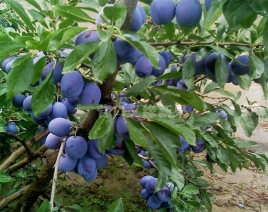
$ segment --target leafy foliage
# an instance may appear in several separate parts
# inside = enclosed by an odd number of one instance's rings
[[[237,102],[242,93],[226,92],[225,87],[229,82],[243,90],[248,90],[254,81],[260,84],[266,99],[268,94],[267,86],[268,72],[267,66],[268,50],[268,9],[266,1],[234,0],[214,0],[207,11],[203,4],[202,17],[198,24],[189,28],[180,26],[175,19],[166,25],[156,25],[151,19],[148,12],[152,1],[144,0],[147,17],[141,28],[136,32],[124,28],[124,23],[127,19],[127,6],[118,2],[105,8],[99,14],[99,6],[105,6],[109,1],[105,0],[41,1],[26,0],[33,9],[25,9],[19,1],[7,0],[0,32],[0,60],[2,65],[0,75],[0,131],[1,147],[8,155],[10,143],[17,141],[23,142],[33,137],[38,129],[47,127],[53,116],[40,117],[47,108],[65,98],[68,119],[73,123],[66,122],[66,128],[70,130],[66,135],[80,135],[87,139],[98,139],[98,155],[105,151],[107,155],[118,150],[130,165],[143,167],[143,162],[148,161],[157,170],[158,180],[155,191],[161,189],[170,180],[175,187],[169,204],[177,211],[211,210],[212,195],[204,189],[209,187],[208,183],[202,179],[203,173],[193,160],[193,154],[204,150],[210,159],[204,162],[204,166],[213,172],[213,164],[217,164],[225,172],[230,167],[234,173],[237,169],[247,168],[249,163],[254,163],[256,167],[265,171],[268,160],[267,154],[260,152],[249,154],[243,150],[256,145],[253,141],[239,140],[234,136],[240,124],[249,138],[263,115],[268,111],[257,111],[252,109],[250,101],[245,111]],[[101,97],[94,91],[87,96],[93,99],[89,105],[78,105],[82,102],[80,94],[76,96],[78,100],[69,98],[60,91],[61,80],[56,81],[57,70],[55,65],[47,73],[43,66],[53,61],[58,62],[62,67],[59,76],[75,71],[79,73],[84,83],[93,82],[100,87]],[[97,32],[98,41],[84,41],[78,45],[75,42],[76,36],[88,28],[82,27],[82,21],[95,27],[92,31]],[[137,58],[127,51],[123,56],[134,57],[134,62],[120,63],[119,54],[114,45],[114,39],[120,39],[126,43],[125,49],[134,49]],[[152,68],[150,76],[138,77],[135,73],[135,64],[142,55],[148,58],[148,63],[143,65]],[[25,101],[20,108],[16,108],[12,102],[16,94],[32,95],[31,110],[25,110]],[[164,50],[169,52],[171,59],[164,58],[166,66],[162,75],[153,74],[161,69],[159,57]],[[121,199],[111,205],[107,211],[123,211],[123,203]],[[17,136],[11,131],[6,130],[10,121],[15,121],[20,131]],[[0,183],[6,183],[13,180],[7,173],[0,169]],[[248,69],[248,74],[233,74],[234,64]],[[186,140],[189,148],[184,151],[177,150],[182,146],[180,136]],[[246,65],[237,59],[238,55],[249,55]],[[208,100],[213,92],[220,94],[215,103]],[[48,201],[44,201],[38,211],[46,211],[49,207]],[[149,152],[147,156],[137,154],[137,147]],[[99,15],[103,22],[97,25],[94,17]],[[4,61],[13,56],[17,59],[7,62],[4,67]],[[76,114],[76,108],[84,112],[82,116]],[[73,205],[68,207],[80,211],[79,206]],[[197,65],[204,68],[197,74]],[[197,150],[199,140],[203,149]],[[38,149],[41,144],[34,144],[34,148]],[[208,56],[217,55],[209,61]],[[225,113],[226,117],[221,116],[220,111]],[[88,177],[83,176],[85,180],[92,181]],[[81,91],[85,86],[80,84]],[[118,123],[119,116],[122,122]]]

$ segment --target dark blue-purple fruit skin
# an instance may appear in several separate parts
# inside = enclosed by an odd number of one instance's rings
[[[60,118],[64,118],[66,119],[68,114],[67,111],[67,109],[65,105],[61,102],[55,102],[52,107],[52,110],[50,114],[50,118],[52,119],[62,117]]]
[[[78,105],[76,104],[69,103],[71,102],[66,98],[62,99],[61,101],[65,106],[67,110],[68,115],[72,115],[76,113],[77,111],[76,106]]]
[[[139,31],[142,26],[143,22],[142,17],[140,10],[136,7],[135,11],[134,12],[130,26],[130,31],[135,32]]]
[[[197,139],[196,142],[196,146],[191,146],[192,150],[194,153],[198,153],[202,152],[205,148],[205,144],[204,140],[200,139]]]
[[[94,159],[97,159],[102,157],[105,153],[105,151],[100,152],[99,150],[98,143],[98,139],[93,139],[95,140],[88,140],[87,143],[87,151],[88,156]]]
[[[63,70],[63,66],[58,62],[57,61],[53,72],[53,78],[54,84],[60,83],[61,80],[63,76],[62,72]]]
[[[98,35],[97,31],[93,30],[88,30],[83,32],[82,32],[76,36],[74,44],[76,45],[74,46],[76,46],[83,43],[92,42],[99,42],[100,40],[99,36]]]
[[[63,75],[63,76],[61,80],[61,91],[64,97],[71,98],[78,97],[81,93],[83,89],[84,85],[83,77],[82,76],[79,72],[75,71],[73,71],[71,72]]]
[[[190,149],[191,147],[191,145],[181,136],[179,136],[181,145],[177,150],[179,152],[184,152]]]
[[[15,122],[8,122],[10,123],[6,123],[8,124],[4,126],[5,131],[9,132],[13,134],[18,134],[19,133],[19,129],[16,124]]]
[[[48,108],[39,115],[38,116],[39,118],[44,119],[51,113],[52,109],[52,105],[51,104]]]
[[[214,52],[212,53],[208,56],[206,58],[205,64],[206,74],[210,76],[213,79],[211,80],[215,80],[215,69],[216,61],[220,56],[221,58],[221,59],[226,61],[227,64],[227,60],[226,57],[222,54],[216,53],[218,52]]]
[[[135,72],[138,77],[144,78],[151,75],[153,70],[153,66],[151,64],[149,60],[146,56],[143,56],[139,58],[135,65]]]
[[[168,67],[172,60],[172,53],[171,55],[170,51],[166,50],[168,51],[162,51],[159,53],[164,59],[166,63],[166,69]]]
[[[165,69],[167,66],[165,59],[160,55],[159,56],[159,61],[158,66],[159,64],[159,69],[158,69],[154,67],[153,67],[152,71],[152,75],[156,77],[158,77],[162,75],[164,73]]]
[[[159,202],[155,202],[152,196],[152,195],[148,198],[147,203],[147,205],[150,209],[155,210],[161,207],[161,203]]]
[[[145,186],[149,179],[153,178],[153,177],[149,175],[145,175],[147,176],[142,177],[140,181],[140,185],[145,189]]]
[[[146,22],[146,13],[144,9],[141,4],[138,3],[137,6],[138,10],[139,9],[142,19],[142,24]]]
[[[175,16],[178,23],[181,27],[192,27],[196,26],[199,22],[201,18],[202,14],[202,8],[199,0],[180,0],[176,6]]]
[[[166,24],[170,23],[175,16],[175,8],[176,8],[175,4],[173,0],[153,0],[150,6],[150,15],[154,23],[161,25],[162,24]]]
[[[183,79],[179,79],[177,82],[176,86],[178,89],[187,91],[188,89],[188,88],[185,83]]]
[[[205,0],[205,9],[208,11],[210,7],[213,0]]]
[[[72,125],[72,124],[69,120],[62,118],[56,118],[52,120],[51,120],[48,126],[49,131],[55,135],[61,137],[69,135],[71,131]]]
[[[31,96],[27,96],[24,100],[23,103],[23,107],[25,111],[29,111],[28,112],[32,110],[31,103],[32,95],[29,95]]]
[[[152,178],[148,180],[145,185],[145,188],[148,193],[154,193],[155,187],[157,182],[157,178]]]
[[[127,127],[126,122],[123,116],[119,116],[116,120],[115,127],[116,125],[116,131],[119,136],[123,138],[130,138],[130,135]]]
[[[13,105],[17,108],[22,108],[23,106],[23,101],[25,100],[25,96],[22,94],[18,94],[14,96],[12,100]]]
[[[117,38],[113,43],[117,56],[119,65],[120,64],[123,64],[128,63],[135,64],[137,60],[141,57],[142,57],[142,53],[126,41],[119,38]],[[127,34],[125,34],[125,36],[133,40],[137,40],[136,39],[133,35]]]
[[[149,193],[145,190],[147,189],[143,189],[141,192],[141,196],[142,198],[147,200],[151,195],[151,193]]]
[[[61,139],[63,139],[51,133],[49,133],[47,137],[45,142],[45,146],[49,149],[56,149],[60,148],[61,144],[60,138]]]
[[[249,73],[249,56],[247,55],[241,55],[237,57],[231,64],[231,68],[232,72],[236,75],[244,75]],[[238,63],[236,60],[237,60],[241,63]]]
[[[63,172],[68,172],[73,170],[76,166],[78,161],[77,159],[73,159],[68,156],[67,154],[63,154],[60,158],[59,166],[59,170]]]
[[[43,68],[41,75],[41,79],[44,80],[48,74],[52,71],[55,63],[55,61],[53,61],[49,63]]]
[[[116,136],[116,145],[114,147],[110,148],[107,150],[106,151],[107,154],[119,155],[123,155],[125,153],[126,149],[123,139],[118,136]]]
[[[206,59],[207,58],[204,58],[199,61],[198,62],[196,58],[197,54],[196,52],[192,54],[191,53],[191,58],[195,65],[195,71],[194,75],[196,76],[197,75],[201,75],[206,73],[205,65]],[[183,59],[184,62],[188,57],[188,55],[185,55]]]
[[[168,202],[170,200],[171,196],[171,190],[167,187],[165,185],[165,187],[158,191],[157,194],[158,198],[162,201],[164,202]]]
[[[96,167],[97,169],[105,167],[108,163],[108,158],[106,154],[105,153],[102,157],[95,159],[94,159],[96,163]]]
[[[79,136],[70,136],[66,141],[65,147],[65,151],[68,156],[73,159],[77,159],[81,158],[86,154],[87,150],[87,143],[85,139],[83,137]]]
[[[78,170],[78,173],[82,176],[86,178],[88,178],[92,176],[96,170],[96,164],[95,160],[87,156],[85,156],[81,158],[78,161],[78,166],[77,164],[78,168],[77,166]]]
[[[79,97],[80,98],[80,102],[82,105],[93,104],[99,104],[99,103],[101,99],[101,91],[99,87],[95,83],[91,82],[87,83],[85,83],[84,87]]]
[[[13,57],[9,57],[2,61],[1,66],[2,69],[6,71],[5,68],[8,63],[15,60],[17,57],[15,56],[11,56]]]

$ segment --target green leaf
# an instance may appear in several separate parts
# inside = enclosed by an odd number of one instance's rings
[[[33,94],[31,103],[33,112],[36,116],[40,114],[46,110],[54,101],[54,94],[56,90],[56,86],[54,85],[52,72],[49,73],[49,74],[41,84],[35,89]]]
[[[6,183],[10,182],[14,180],[11,176],[6,174],[7,173],[1,172],[0,173],[0,183]]]
[[[31,21],[24,9],[21,5],[21,4],[18,3],[18,1],[11,0],[7,0],[7,2],[10,6],[18,15],[30,30],[33,31],[35,30],[34,26],[33,26]]]
[[[254,54],[255,55],[251,55],[249,59],[250,74],[253,79],[256,79],[261,77],[261,76],[264,71],[264,64],[262,60]]]
[[[179,171],[179,170],[172,167],[172,171],[170,177],[175,183],[180,191],[181,190],[182,190],[185,184],[185,182],[184,178]]]
[[[268,4],[267,0],[259,0],[255,1],[247,0],[248,5],[257,13],[260,15],[264,16],[268,16],[268,6],[267,2]]]
[[[216,20],[220,17],[221,14],[222,16],[222,7],[225,1],[223,0],[213,0],[211,3],[210,9],[209,9],[206,17],[205,18],[206,21],[205,22],[204,28],[207,29],[209,29],[210,28],[212,24],[214,24]]]
[[[195,62],[193,61],[191,56],[188,56],[188,57],[184,63],[183,62],[182,75],[183,79],[185,82],[185,83],[189,90],[194,90],[194,80],[195,66]]]
[[[57,205],[62,206],[63,204],[63,202],[60,196],[59,195],[55,195],[54,200],[54,201]]]
[[[154,80],[154,76],[150,75],[152,76],[149,76],[145,78],[141,81],[132,86],[125,94],[126,97],[131,96],[135,96],[141,93],[145,90],[151,85]]]
[[[72,209],[76,211],[83,212],[84,211],[82,207],[76,204],[74,204],[70,206],[65,206],[68,208]]]
[[[65,42],[73,38],[81,32],[85,30],[87,28],[77,27],[70,27],[72,28],[63,29],[61,30],[50,39],[48,43],[47,50],[48,51],[55,51],[59,49],[60,49]]]
[[[235,75],[237,82],[242,89],[247,90],[248,90],[252,82],[251,78],[247,75],[240,75],[242,76],[237,75],[236,76]]]
[[[105,16],[114,24],[119,28],[122,26],[125,20],[127,11],[126,8],[126,6],[122,4],[114,4],[113,6],[105,7],[103,11]]]
[[[151,63],[153,67],[158,68],[159,64],[159,55],[155,48],[148,43],[143,41],[134,40],[128,37],[124,36],[120,36],[120,38],[126,41],[136,48],[137,49],[150,60],[150,64]]]
[[[106,109],[107,107],[107,105],[90,104],[88,105],[79,105],[75,108],[77,109],[82,110],[99,110]]]
[[[40,11],[42,11],[42,10],[39,4],[36,0],[24,0]]]
[[[124,212],[123,201],[120,199],[116,200],[109,206],[109,207],[107,212]]]
[[[155,123],[146,122],[146,126],[150,131],[154,138],[154,140],[159,147],[162,153],[167,159],[170,163],[170,164],[174,166],[177,162],[177,158],[176,149],[179,146],[175,146],[173,142],[174,139],[179,140],[179,139],[178,135],[175,134],[164,128],[160,125]]]
[[[192,184],[190,184],[186,185],[183,189],[182,194],[187,197],[191,197],[193,195],[199,194],[199,190],[198,187]]]
[[[67,73],[71,72],[73,70],[87,58],[88,58],[89,55],[96,51],[100,44],[100,42],[89,42],[85,43],[75,46],[73,50],[69,55],[66,60],[64,65],[63,72],[64,74]]]
[[[207,112],[209,113],[205,113],[199,116],[194,118],[194,123],[197,125],[202,126],[206,126],[210,124],[214,123],[219,120],[219,119],[221,115],[219,113],[213,112]]]
[[[180,135],[185,138],[188,143],[192,145],[195,145],[196,138],[195,134],[190,128],[183,120],[175,119],[171,119],[155,118],[150,118],[154,121],[177,134]]]
[[[205,88],[203,92],[205,94],[209,93],[215,90],[218,86],[219,85],[215,82],[212,82],[208,84]]]
[[[264,50],[265,56],[268,57],[268,20],[267,18],[263,33],[263,37],[262,35],[263,39],[262,38],[264,46],[265,47]]]
[[[46,60],[45,56],[43,57],[36,62],[36,64],[34,64],[34,75],[32,81],[32,83],[35,83],[40,79],[42,71],[46,64]]]
[[[178,95],[184,100],[187,102],[199,111],[202,112],[204,108],[203,102],[197,94],[193,91],[189,91],[189,92],[182,90],[179,89],[175,87],[169,86],[171,87],[161,86],[156,86],[151,88],[154,90],[156,90],[163,93],[165,95],[171,96],[178,97]]]
[[[111,36],[113,31],[113,27],[109,28],[110,29],[105,30],[99,25],[97,25],[97,29],[98,35],[101,40],[102,42],[103,40],[103,42],[108,40]]]
[[[37,212],[49,212],[50,210],[50,204],[48,200],[44,200]]]
[[[67,18],[71,18],[76,21],[81,22],[94,22],[96,21],[92,18],[80,8],[78,7],[69,6],[63,5],[53,5],[52,8],[55,12],[57,14]]]
[[[16,59],[13,64],[12,69],[8,75],[7,80],[7,94],[8,98],[12,96],[20,93],[26,90],[31,83],[33,78],[34,70],[33,60],[32,59],[30,54],[28,54]]]
[[[98,0],[98,4],[101,6],[105,6],[109,1],[110,0]]]
[[[114,128],[112,124],[110,127],[110,128],[107,129],[107,133],[103,136],[98,139],[98,145],[100,152],[101,152],[106,149],[108,149],[113,145],[114,139]]]
[[[235,139],[234,141],[236,146],[239,148],[243,149],[243,148],[247,149],[252,148],[256,148],[258,145],[258,143],[254,141],[248,140],[241,140]]]
[[[156,145],[156,143],[149,139],[147,143],[147,149],[156,162],[157,163],[157,167],[166,175],[169,176],[171,172],[171,168],[172,168],[170,163],[167,159],[163,154],[158,145]]]
[[[142,168],[143,167],[143,163],[142,160],[137,153],[137,150],[134,143],[131,139],[128,139],[124,138],[124,144],[126,145],[128,152],[131,156],[134,159],[135,163],[139,164]]]
[[[101,137],[108,133],[110,129],[113,125],[113,119],[111,113],[107,113],[109,112],[102,114],[97,120],[94,124],[94,125],[90,131],[88,137],[90,139],[96,139]]]
[[[240,118],[240,123],[247,137],[251,137],[252,133],[257,126],[258,124],[258,115],[254,112],[247,114],[242,114],[242,116]]]
[[[148,138],[144,135],[146,135],[146,131],[140,123],[140,122],[134,120],[130,118],[126,118],[127,127],[129,131],[131,140],[133,140],[135,143],[144,148],[146,148],[147,140]]]
[[[0,41],[0,61],[2,61],[8,57],[13,55],[17,53],[17,51],[25,47],[24,44],[12,41]]]
[[[224,5],[223,8],[223,13],[226,19],[229,24],[229,28],[233,29],[233,28],[241,26],[246,27],[244,28],[250,27],[255,20],[257,16],[256,14],[250,6],[249,7],[248,1],[242,0],[227,0]]]
[[[110,76],[116,71],[117,65],[117,58],[112,41],[110,39],[100,44],[102,45],[100,45],[94,55],[94,56],[92,64],[92,69],[94,76],[98,81],[102,83],[106,78]]]
[[[226,60],[222,59],[222,57],[218,57],[216,61],[215,70],[216,70],[215,72],[216,76],[216,80],[218,84],[221,88],[224,88],[224,86],[227,81],[229,74],[230,74],[228,68],[228,63],[227,65]]]

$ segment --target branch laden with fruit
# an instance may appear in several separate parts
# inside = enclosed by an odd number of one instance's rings
[[[25,10],[18,1],[6,0],[4,8],[0,35],[1,87],[0,96],[1,156],[0,173],[5,179],[1,183],[11,180],[12,173],[27,166],[38,158],[45,158],[44,166],[33,180],[17,195],[12,195],[0,202],[0,209],[7,207],[10,202],[19,199],[13,211],[29,211],[40,194],[45,191],[51,180],[56,181],[58,168],[60,172],[73,172],[79,174],[88,182],[94,181],[98,174],[98,170],[106,166],[110,155],[121,155],[129,164],[148,169],[154,169],[153,176],[144,176],[140,182],[142,188],[141,197],[145,199],[148,207],[152,209],[171,209],[177,211],[210,211],[213,197],[209,192],[209,184],[202,178],[203,173],[200,169],[200,164],[214,172],[213,164],[218,164],[223,171],[247,168],[252,163],[258,168],[265,169],[268,158],[267,152],[246,152],[245,149],[255,146],[255,142],[235,138],[237,127],[241,125],[247,136],[251,136],[259,121],[259,117],[268,117],[268,112],[265,106],[252,109],[250,100],[246,112],[237,102],[242,93],[225,91],[226,84],[230,83],[246,90],[254,83],[259,83],[267,99],[268,59],[268,23],[267,19],[268,7],[258,1],[242,0],[206,0],[204,4],[197,0],[152,0],[135,1],[127,0],[115,1],[101,0],[97,1],[77,0],[64,1],[55,0],[39,1],[27,0],[32,9]],[[195,155],[205,151],[207,156],[200,161],[193,159]],[[18,147],[14,152],[10,152],[10,144],[19,143]],[[53,212],[53,206],[55,187],[55,183],[50,204]],[[211,92],[220,94],[220,97],[210,97]],[[88,22],[88,27],[81,27],[84,22]],[[59,147],[63,147],[63,153],[59,153]],[[118,201],[118,206],[122,207],[122,202]]]

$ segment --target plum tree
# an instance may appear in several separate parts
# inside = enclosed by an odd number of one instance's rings
[[[175,16],[175,2],[172,0],[153,0],[150,6],[150,15],[154,23],[159,24],[166,24],[170,23]]]
[[[198,24],[201,18],[202,14],[202,8],[199,0],[180,0],[176,6],[175,16],[178,23],[181,27],[192,27]]]
[[[257,1],[239,1],[239,8],[236,0],[220,1],[176,0],[143,0],[91,1],[42,1],[40,5],[33,1],[26,2],[35,8],[29,10],[21,5],[19,1],[8,0],[3,3],[6,7],[1,14],[6,22],[14,28],[0,27],[0,69],[0,106],[1,150],[0,175],[9,175],[22,169],[31,180],[26,182],[15,175],[16,185],[26,185],[16,195],[12,195],[0,202],[0,211],[9,204],[12,211],[31,211],[36,209],[31,208],[41,194],[48,194],[47,189],[52,178],[51,198],[49,211],[62,210],[54,207],[54,197],[58,171],[57,163],[61,172],[71,171],[81,176],[87,182],[94,181],[99,171],[118,155],[123,157],[133,169],[153,174],[141,179],[143,206],[153,209],[179,211],[212,211],[212,198],[209,185],[202,176],[201,166],[196,166],[201,160],[203,168],[214,171],[214,163],[224,171],[248,168],[247,164],[255,164],[257,168],[264,169],[268,159],[266,154],[260,152],[248,153],[243,148],[252,148],[252,141],[243,140],[243,146],[235,136],[239,123],[247,136],[251,136],[260,119],[268,117],[265,106],[253,106],[251,100],[241,107],[239,99],[241,93],[233,90],[226,90],[225,83],[247,90],[253,84],[262,88],[264,97],[268,97],[267,78],[267,22],[268,10],[264,3],[261,7]],[[35,160],[44,156],[47,160],[39,160],[40,166],[35,166]],[[13,205],[8,203],[16,196],[19,200]],[[42,169],[38,174],[34,166]],[[10,151],[11,146],[18,149]],[[241,15],[241,7],[245,15]]]

